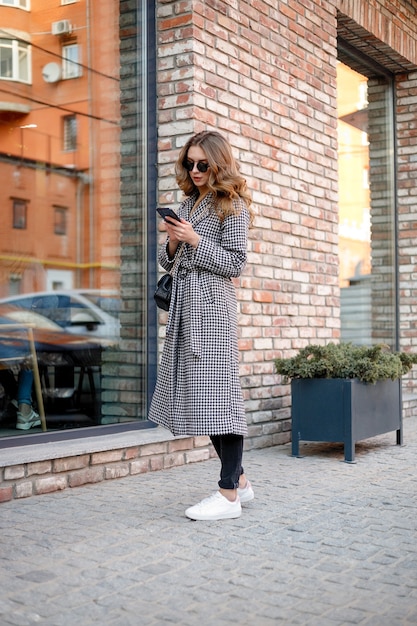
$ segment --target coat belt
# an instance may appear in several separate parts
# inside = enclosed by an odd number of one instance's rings
[[[200,359],[201,355],[201,335],[202,313],[202,300],[199,276],[199,272],[189,270],[184,267],[180,267],[177,274],[176,278],[173,283],[173,288],[171,298],[171,303],[166,331],[167,335],[171,333],[176,325],[175,320],[177,313],[176,305],[178,290],[178,283],[188,276],[190,280],[189,290],[190,289],[190,331],[191,348],[193,355]]]

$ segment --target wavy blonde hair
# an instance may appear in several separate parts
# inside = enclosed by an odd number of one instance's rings
[[[236,214],[236,208],[232,201],[239,198],[245,202],[250,215],[250,223],[252,224],[254,216],[251,206],[252,200],[245,180],[239,172],[239,166],[233,156],[230,144],[221,134],[215,131],[203,131],[190,138],[181,150],[175,166],[177,184],[186,196],[191,196],[198,191],[184,165],[191,146],[200,146],[204,151],[210,168],[207,186],[209,191],[213,193],[216,213],[221,221],[230,215]]]

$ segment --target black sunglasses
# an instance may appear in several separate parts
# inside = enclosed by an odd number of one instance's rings
[[[208,168],[210,167],[208,163],[202,161],[198,161],[196,164],[197,168],[200,173],[204,173],[207,172]],[[184,168],[189,172],[193,170],[195,162],[190,160],[185,160],[183,164]]]

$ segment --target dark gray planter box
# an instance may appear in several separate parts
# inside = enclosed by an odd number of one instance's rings
[[[345,462],[354,462],[355,454],[355,442],[394,430],[397,432],[397,444],[402,446],[402,418],[401,379],[379,381],[375,384],[367,384],[354,379],[293,379],[291,383],[292,401],[292,456],[299,456],[299,441],[342,442],[344,446]]]

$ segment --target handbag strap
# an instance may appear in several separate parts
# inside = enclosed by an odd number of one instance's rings
[[[185,242],[182,242],[180,247],[181,248],[177,249],[173,265],[169,273],[172,277],[173,275],[175,270],[179,263],[183,250],[185,246]]]

